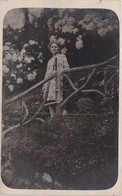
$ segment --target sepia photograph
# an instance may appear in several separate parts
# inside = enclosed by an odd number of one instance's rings
[[[119,147],[118,149],[119,137],[119,53],[119,30],[120,26],[118,17],[115,12],[110,9],[66,8],[39,8],[31,7],[23,8],[15,8],[8,11],[5,16],[3,22],[2,65],[2,105],[1,158],[1,179],[5,186],[12,189],[57,190],[106,190],[111,188],[117,183],[118,175]]]

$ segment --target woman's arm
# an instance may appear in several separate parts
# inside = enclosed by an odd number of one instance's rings
[[[48,77],[51,73],[50,72],[50,68],[49,63],[48,61],[47,68],[44,79],[48,78]],[[47,83],[49,82],[46,82],[43,86],[42,90],[44,93],[44,95],[47,87]]]
[[[63,54],[63,58],[62,56],[63,60],[63,69],[66,70],[70,68],[70,67],[67,60],[66,56]]]

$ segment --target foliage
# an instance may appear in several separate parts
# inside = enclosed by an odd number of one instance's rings
[[[96,63],[101,61],[114,55],[118,52],[118,35],[119,23],[118,19],[114,13],[110,10],[78,9],[51,9],[47,8],[43,9],[35,8],[20,8],[11,10],[7,13],[4,19],[3,30],[3,75],[5,75],[4,80],[8,94],[9,95],[16,93],[27,88],[38,81],[43,79],[46,66],[47,62],[50,57],[50,53],[48,49],[48,44],[51,39],[58,39],[60,44],[62,48],[61,52],[66,54],[71,67],[76,66],[81,66],[85,64]]]

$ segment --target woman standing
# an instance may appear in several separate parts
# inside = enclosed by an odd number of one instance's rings
[[[55,40],[49,43],[49,50],[50,50],[52,54],[52,58],[48,61],[47,68],[45,76],[45,79],[57,71],[61,71],[69,69],[69,65],[67,61],[67,59],[65,55],[60,53],[60,46],[57,40]],[[44,98],[44,100],[46,96],[46,101],[49,102],[56,101],[56,79],[55,77],[43,85]],[[51,117],[54,117],[55,113],[55,105],[51,105],[53,106],[49,106],[50,113]],[[63,81],[62,83],[63,77],[61,77],[61,86],[60,103],[63,99],[63,91],[62,86],[63,88]]]

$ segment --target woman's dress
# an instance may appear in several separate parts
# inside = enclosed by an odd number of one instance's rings
[[[56,70],[59,71],[61,71],[69,69],[69,64],[68,64],[66,56],[63,54],[56,54],[58,55],[54,56],[48,61],[47,68],[45,76],[45,79],[51,75],[52,74],[56,72]],[[50,80],[46,83],[43,85],[44,97],[44,99],[47,92],[47,97],[46,101],[55,101],[56,99],[56,77],[54,77],[54,78]],[[63,77],[61,77],[61,90],[60,101],[64,100],[63,99],[63,88],[62,90],[63,84]]]

